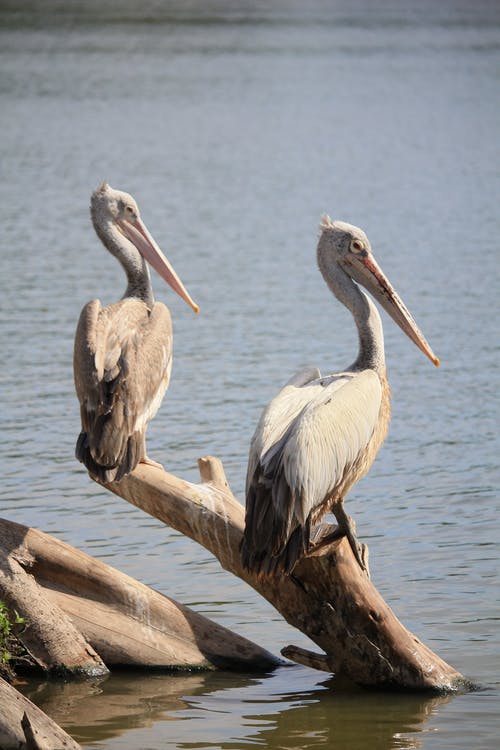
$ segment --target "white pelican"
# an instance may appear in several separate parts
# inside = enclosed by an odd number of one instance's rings
[[[172,361],[172,327],[170,313],[165,305],[154,301],[147,261],[172,288],[198,313],[199,308],[192,300],[182,283],[143,223],[136,202],[129,194],[114,189],[104,183],[92,194],[90,210],[95,231],[106,248],[118,259],[125,271],[128,284],[124,296],[120,301],[103,308],[99,300],[92,300],[82,310],[76,332],[74,348],[74,380],[80,405],[82,429],[76,444],[76,456],[86,467],[92,478],[103,483],[120,480],[134,469],[138,462],[156,463],[147,459],[145,441],[147,425],[157,412],[169,383]]]
[[[390,390],[386,375],[382,324],[376,306],[355,282],[363,285],[418,347],[438,366],[439,362],[404,304],[374,259],[367,236],[361,229],[340,221],[333,222],[326,215],[322,222],[317,254],[319,268],[330,290],[352,312],[359,334],[359,353],[353,364],[344,371],[322,377],[317,368],[308,368],[293,377],[263,411],[251,442],[246,485],[246,523],[241,548],[242,562],[245,568],[261,576],[277,576],[291,573],[295,565],[313,546],[313,527],[326,512],[332,511],[338,523],[337,532],[329,538],[346,535],[361,567],[367,572],[363,550],[357,541],[354,523],[344,510],[343,501],[351,486],[367,473],[387,433],[390,416]]]

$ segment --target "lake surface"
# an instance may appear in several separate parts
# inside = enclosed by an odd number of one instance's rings
[[[72,456],[80,422],[72,378],[72,340],[81,306],[96,295],[106,303],[121,297],[126,283],[116,261],[103,251],[87,217],[90,192],[104,179],[136,196],[146,222],[202,310],[197,317],[155,277],[156,296],[170,306],[175,326],[175,367],[165,402],[149,430],[148,453],[175,474],[197,482],[196,457],[209,454],[221,457],[234,492],[242,499],[248,444],[262,407],[295,370],[311,362],[327,373],[345,368],[354,358],[358,343],[350,315],[330,295],[315,265],[315,246],[322,212],[365,228],[379,262],[414,315],[443,365],[437,371],[385,315],[387,368],[393,392],[393,418],[389,436],[368,476],[352,492],[346,504],[370,550],[372,579],[406,626],[483,690],[454,697],[379,695],[340,684],[334,677],[297,666],[263,676],[216,674],[158,675],[117,674],[93,684],[27,685],[28,694],[88,749],[283,748],[496,750],[499,745],[499,505],[498,376],[499,224],[498,140],[500,57],[500,5],[486,0],[310,2],[202,0],[171,2],[0,2],[0,194],[2,210],[1,297],[1,515],[58,536],[276,652],[287,643],[309,644],[247,586],[225,573],[205,550],[93,484]]]

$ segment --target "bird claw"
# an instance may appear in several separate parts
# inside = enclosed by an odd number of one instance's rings
[[[153,467],[158,468],[164,471],[164,469],[163,465],[149,458],[148,456],[143,456],[145,457],[141,458],[140,463],[142,463]]]
[[[355,558],[362,570],[370,578],[368,563],[369,550],[367,545],[358,541],[356,534],[356,525],[352,518],[346,515],[345,518],[345,526],[341,529],[347,538],[351,547]]]
[[[355,522],[345,511],[342,503],[338,503],[332,510],[336,518],[338,526],[334,533],[336,537],[346,536],[348,540],[355,558],[363,572],[370,578],[370,574],[368,564],[368,546],[359,542],[356,535],[356,526]]]
[[[367,544],[358,542],[358,546],[360,554],[360,559],[357,558],[359,564],[362,569],[366,574],[369,580],[371,578],[370,574],[369,565],[369,549]]]
[[[321,524],[314,528],[311,534],[312,545],[311,549],[318,550],[336,540],[345,536],[348,540],[355,558],[363,572],[370,578],[369,566],[368,564],[369,552],[368,545],[359,542],[356,535],[356,525],[353,519],[343,512],[341,519],[337,518],[338,525],[331,531],[332,526],[329,524]]]

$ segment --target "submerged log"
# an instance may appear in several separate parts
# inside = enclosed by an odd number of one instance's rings
[[[85,553],[47,534],[0,518],[0,558],[4,571],[11,571],[0,579],[0,599],[5,599],[9,609],[18,611],[27,621],[27,627],[18,637],[44,670],[74,674],[95,674],[115,665],[172,669],[225,669],[243,671],[263,671],[275,668],[281,661],[257,645]],[[65,628],[69,625],[75,641],[75,650],[70,650],[70,635],[65,636]],[[59,638],[63,634],[61,649],[57,650],[57,639],[50,637],[52,628]],[[85,658],[93,664],[94,671],[82,669]],[[32,597],[37,607],[28,608],[25,601]],[[78,662],[83,647],[85,653]]]
[[[358,564],[345,537],[325,545],[299,562],[292,575],[276,579],[259,579],[242,568],[239,551],[244,525],[244,509],[230,491],[221,462],[216,458],[207,457],[199,460],[202,484],[188,482],[149,465],[140,464],[133,473],[120,482],[106,485],[113,492],[202,545],[218,559],[223,568],[244,580],[269,601],[289,623],[303,632],[323,650],[321,655],[290,645],[281,652],[290,659],[315,668],[345,676],[361,685],[416,690],[452,691],[465,687],[467,683],[460,673],[444,661],[403,626]]]
[[[81,746],[74,741],[69,735],[35,705],[0,677],[0,749],[9,750],[81,750]]]

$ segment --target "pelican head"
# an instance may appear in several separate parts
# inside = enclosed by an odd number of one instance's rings
[[[326,277],[332,272],[334,267],[340,268],[346,275],[366,289],[380,304],[403,331],[435,365],[439,366],[440,362],[432,350],[403,301],[399,296],[374,258],[370,243],[364,231],[353,225],[339,221],[332,221],[328,216],[324,216],[320,227],[321,233],[318,248],[318,261]]]
[[[142,221],[137,203],[131,195],[123,191],[114,189],[106,183],[102,183],[92,194],[90,207],[92,220],[95,229],[103,244],[117,257],[127,270],[133,262],[136,250],[195,312],[199,312],[199,307],[192,299],[171,265]]]

